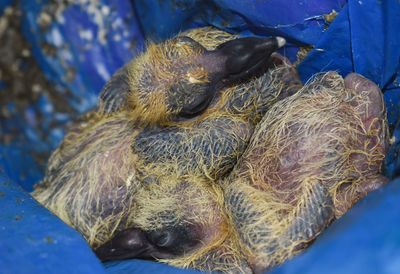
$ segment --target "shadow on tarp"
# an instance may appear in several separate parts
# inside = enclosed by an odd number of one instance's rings
[[[387,177],[392,178],[400,174],[398,151],[400,143],[399,110],[400,103],[399,74],[400,38],[395,28],[400,25],[400,4],[397,0],[374,1],[350,1],[340,10],[345,0],[311,0],[298,2],[277,0],[265,1],[211,1],[149,1],[139,0],[135,1],[123,0],[77,1],[67,4],[54,1],[41,1],[19,0],[19,8],[22,14],[23,33],[32,45],[32,52],[42,71],[57,90],[67,89],[71,92],[63,95],[66,103],[79,113],[83,113],[95,105],[98,92],[113,73],[143,48],[143,35],[157,41],[191,27],[211,25],[245,36],[252,35],[264,36],[281,35],[289,41],[288,46],[282,53],[295,60],[298,47],[310,44],[315,47],[298,68],[304,82],[314,73],[329,70],[336,70],[343,75],[354,71],[369,77],[384,90],[391,130],[396,138],[388,155],[385,170]],[[25,114],[15,113],[8,121],[1,121],[0,130],[19,130],[21,141],[0,147],[0,166],[7,176],[0,172],[0,270],[9,273],[78,273],[122,273],[128,271],[140,273],[151,271],[160,273],[183,272],[178,269],[155,263],[134,260],[101,265],[79,234],[64,224],[56,217],[38,205],[18,185],[29,191],[42,178],[43,168],[36,165],[30,154],[34,149],[49,153],[61,139],[64,132],[50,130],[46,140],[40,139],[30,127]],[[332,225],[312,247],[302,255],[277,269],[276,273],[343,273],[392,273],[399,265],[400,232],[396,228],[400,225],[398,203],[400,192],[397,180],[388,186],[369,196],[341,219]],[[57,113],[46,98],[42,98],[28,112],[43,112],[48,119],[43,127],[53,124],[61,124],[70,118],[68,113]],[[324,16],[333,10],[340,11],[333,23],[329,25]],[[0,13],[14,1],[8,0],[0,3]],[[5,89],[4,83],[0,82],[0,92]],[[55,50],[50,55],[44,48]]]

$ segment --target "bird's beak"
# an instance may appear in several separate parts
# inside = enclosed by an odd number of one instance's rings
[[[248,37],[246,38],[239,38],[221,44],[213,51],[209,53],[210,57],[214,59],[210,61],[214,66],[214,70],[220,81],[225,84],[228,84],[245,81],[253,77],[261,75],[268,67],[268,62],[270,57],[273,52],[285,45],[286,41],[283,37],[278,37],[266,38]]]
[[[147,252],[148,246],[148,242],[145,236],[142,231],[138,229],[133,228],[131,229],[127,229],[121,232],[114,237],[113,238],[96,249],[95,252],[97,256],[102,262],[116,260],[120,260],[132,258],[138,258],[142,257],[142,254]]]

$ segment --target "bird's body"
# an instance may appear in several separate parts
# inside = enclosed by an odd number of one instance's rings
[[[102,260],[123,259],[135,257],[157,259],[176,266],[189,267],[210,271],[239,272],[262,271],[282,262],[304,248],[335,218],[347,211],[355,202],[384,181],[379,173],[387,144],[385,109],[379,89],[373,85],[358,85],[362,79],[353,76],[344,80],[336,74],[328,73],[303,88],[300,93],[287,97],[300,88],[297,74],[284,58],[274,55],[269,59],[271,69],[248,79],[250,69],[244,64],[244,74],[234,68],[227,68],[228,74],[224,79],[247,79],[239,83],[233,82],[227,86],[201,80],[204,74],[190,65],[190,74],[178,53],[173,49],[165,51],[154,46],[148,53],[163,51],[155,56],[172,56],[173,64],[184,64],[183,78],[166,78],[166,82],[153,79],[155,75],[166,73],[165,69],[157,70],[154,56],[141,56],[139,61],[123,68],[111,79],[100,96],[100,111],[91,113],[68,133],[49,161],[46,176],[32,194],[36,199],[80,232]],[[221,67],[211,61],[242,44],[239,40],[231,40],[237,44],[224,43],[236,37],[207,27],[184,34],[201,43],[209,50],[221,48],[221,55],[216,51],[201,57],[201,52],[195,50],[195,65],[207,63],[204,68],[220,77]],[[191,44],[191,40],[174,38],[162,46]],[[199,92],[192,86],[186,99],[182,92],[191,84],[200,84]]]
[[[258,273],[283,262],[302,250],[331,222],[349,210],[359,200],[388,181],[380,174],[383,162],[388,146],[388,131],[385,104],[380,90],[375,84],[359,75],[351,74],[344,79],[335,72],[329,72],[318,77],[296,94],[276,103],[266,114],[253,135],[250,145],[224,183],[225,203],[226,210],[239,239],[239,249],[244,251],[246,259]]]

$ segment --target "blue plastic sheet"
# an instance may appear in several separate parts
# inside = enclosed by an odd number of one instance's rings
[[[114,72],[143,48],[143,37],[138,25],[134,10],[129,0],[107,1],[75,1],[71,5],[54,1],[40,1],[20,0],[18,7],[21,13],[22,25],[22,31],[32,46],[31,50],[41,70],[49,80],[58,96],[71,108],[71,112],[61,112],[54,107],[48,97],[42,96],[22,113],[17,111],[13,103],[6,105],[11,118],[0,122],[0,133],[4,134],[17,131],[21,134],[9,145],[13,152],[5,158],[9,159],[11,168],[8,174],[12,179],[22,185],[25,190],[32,191],[33,184],[38,182],[42,176],[43,166],[39,166],[31,161],[31,154],[47,154],[55,148],[61,140],[65,133],[63,127],[67,121],[94,107],[97,102],[97,96],[105,83]],[[0,12],[15,2],[15,1],[1,1]],[[45,117],[39,121],[38,116]],[[15,161],[22,164],[14,165]]]
[[[333,9],[339,11],[346,0],[313,0],[293,1],[271,0],[267,1],[251,0],[244,1],[236,0],[203,1],[199,0],[161,1],[153,1],[139,0],[134,2],[144,34],[151,39],[166,38],[188,28],[211,25],[232,33],[239,33],[245,36],[266,36],[279,35],[285,37],[288,41],[286,52],[291,60],[295,60],[295,54],[299,45],[315,45],[323,34],[326,23],[323,15],[331,13]]]
[[[40,68],[55,88],[55,92],[79,115],[96,105],[97,95],[106,81],[117,69],[143,49],[144,37],[157,41],[164,39],[188,28],[210,25],[244,36],[264,36],[279,35],[287,38],[288,46],[281,52],[294,61],[299,47],[310,45],[315,47],[297,68],[305,82],[313,73],[330,70],[336,70],[343,75],[355,71],[371,79],[384,90],[390,128],[396,138],[386,159],[385,173],[390,179],[400,175],[400,160],[398,156],[400,145],[400,92],[400,37],[396,30],[400,23],[400,3],[396,0],[375,1],[371,0],[304,0],[300,1],[280,0],[230,0],[195,0],[153,1],[145,0],[41,1],[19,0],[19,7],[23,24],[22,31],[32,46],[32,52]],[[5,146],[0,144],[0,166],[11,180],[0,177],[0,269],[11,273],[26,272],[50,272],[62,269],[71,272],[71,265],[85,273],[98,272],[121,273],[129,271],[141,273],[145,270],[159,272],[182,271],[163,265],[135,260],[108,264],[103,269],[81,237],[44,209],[39,207],[18,185],[30,192],[43,175],[43,167],[34,162],[31,153],[46,153],[55,148],[64,134],[61,126],[72,118],[73,114],[58,112],[46,96],[42,96],[22,113],[16,112],[13,103],[6,106],[12,117],[0,122],[0,133],[16,131],[20,133],[17,139]],[[365,199],[357,207],[327,230],[305,254],[278,269],[276,273],[326,273],[332,269],[332,273],[394,273],[392,269],[399,269],[399,257],[389,256],[400,248],[399,215],[395,200],[400,194],[397,180],[391,185]],[[340,12],[332,23],[326,21],[325,15],[334,11]],[[0,1],[0,14],[15,1]],[[4,83],[0,81],[0,92],[6,88]],[[39,115],[46,117],[38,124],[37,119]],[[58,251],[45,249],[56,245]],[[46,132],[45,136],[38,134],[38,129]],[[53,244],[45,241],[48,234]],[[37,242],[33,242],[26,235],[31,235]],[[23,210],[22,218],[15,220]],[[16,205],[17,199],[25,201]],[[3,179],[8,185],[1,185]],[[47,260],[40,254],[47,254]],[[15,231],[15,236],[9,231]]]
[[[101,264],[83,238],[79,233],[66,225],[56,216],[38,204],[28,193],[24,192],[20,186],[7,178],[3,171],[0,171],[0,261],[0,272],[4,274],[33,273],[94,273],[98,274],[105,273],[105,271]],[[2,161],[0,161],[0,167],[3,169]]]
[[[139,273],[137,274],[146,273],[157,273],[180,274],[192,274],[201,273],[200,271],[181,269],[170,266],[142,260],[125,260],[127,261],[122,261],[105,263],[104,266],[107,273],[108,274],[134,273]]]
[[[92,1],[71,1],[64,3],[57,3],[57,1],[40,1],[20,0],[20,8],[24,18],[23,27],[24,33],[31,43],[33,48],[33,52],[39,65],[48,78],[57,86],[66,87],[73,94],[69,94],[65,98],[68,103],[81,112],[87,111],[96,104],[97,96],[104,84],[116,70],[133,57],[136,52],[143,46],[143,38],[137,22],[130,0],[122,0],[112,1],[108,0]],[[50,54],[44,49],[43,45],[54,48],[54,53]]]

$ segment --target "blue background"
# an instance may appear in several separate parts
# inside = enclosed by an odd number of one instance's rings
[[[310,45],[315,47],[298,67],[302,80],[306,81],[313,73],[334,69],[344,76],[350,72],[357,72],[371,79],[383,90],[388,109],[388,117],[391,131],[398,141],[394,140],[385,163],[385,175],[394,180],[389,185],[365,198],[345,216],[328,228],[306,252],[273,271],[273,273],[400,273],[400,185],[395,178],[400,172],[400,160],[398,156],[400,141],[399,108],[400,74],[400,36],[396,30],[400,25],[400,3],[396,0],[369,1],[321,0],[246,0],[196,0],[152,1],[144,0],[130,1],[126,0],[74,1],[70,4],[60,5],[44,29],[40,24],[43,13],[52,11],[50,1],[19,0],[18,8],[21,12],[22,33],[32,46],[31,51],[42,72],[69,106],[77,113],[83,113],[96,105],[98,92],[115,71],[144,48],[144,39],[162,40],[188,28],[210,25],[244,36],[266,36],[279,35],[287,38],[288,44],[281,52],[294,62],[299,47]],[[6,106],[11,114],[9,118],[0,120],[0,134],[19,131],[18,138],[6,145],[0,144],[0,273],[119,273],[126,272],[139,273],[150,272],[167,273],[190,272],[155,263],[136,260],[101,264],[80,235],[34,201],[27,193],[43,176],[43,168],[34,161],[33,153],[48,153],[57,146],[64,134],[63,125],[72,118],[70,113],[63,113],[56,109],[44,94],[22,113],[15,111],[15,105],[9,102]],[[40,124],[40,130],[46,132],[46,138],[41,137],[32,121],[40,114],[44,117]],[[0,14],[9,6],[14,4],[14,0],[1,0],[0,5]],[[323,18],[334,10],[339,13],[331,25]],[[57,50],[50,57],[41,46],[44,42]],[[4,83],[0,82],[0,92],[5,92]],[[67,77],[70,70],[75,72],[73,77]],[[68,96],[62,92],[63,88],[69,90]]]

